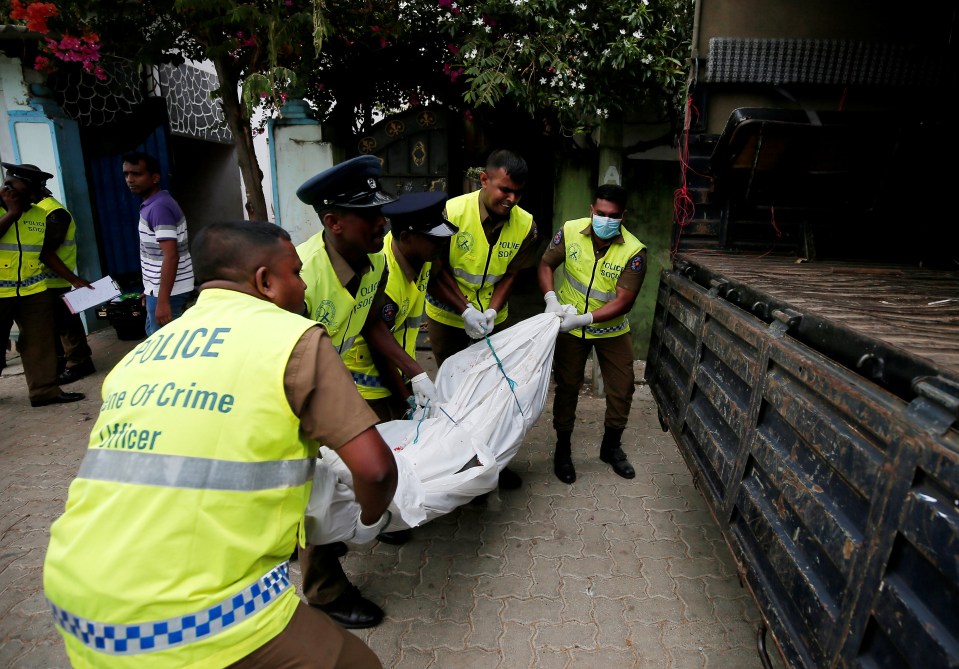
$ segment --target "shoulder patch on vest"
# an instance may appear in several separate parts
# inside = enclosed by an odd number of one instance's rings
[[[393,323],[398,312],[398,308],[396,304],[392,302],[389,302],[384,305],[381,311],[381,317],[384,322],[389,323]]]
[[[558,229],[555,234],[551,241],[551,245],[555,246],[559,245],[563,239],[563,229]]]
[[[644,260],[643,256],[638,254],[631,259],[628,266],[630,270],[634,272],[639,272],[643,270],[644,264]]]

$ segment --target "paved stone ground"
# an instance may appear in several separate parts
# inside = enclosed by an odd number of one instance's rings
[[[352,550],[343,563],[363,593],[383,606],[388,616],[380,627],[357,632],[376,652],[386,667],[416,669],[455,667],[459,669],[570,668],[761,668],[755,646],[759,612],[737,578],[735,565],[669,434],[661,432],[647,387],[639,385],[623,443],[638,473],[630,482],[618,477],[597,457],[602,428],[603,400],[583,393],[573,448],[579,479],[569,487],[552,476],[551,399],[512,465],[525,479],[518,491],[493,492],[484,505],[467,505],[415,531],[412,541],[401,547],[375,543]],[[68,486],[80,463],[98,406],[99,388],[106,370],[136,342],[119,342],[111,328],[90,335],[98,373],[69,387],[89,395],[77,404],[30,409],[25,384],[14,356],[0,383],[0,668],[61,668],[69,665],[41,593],[41,570],[50,524],[62,511]]]

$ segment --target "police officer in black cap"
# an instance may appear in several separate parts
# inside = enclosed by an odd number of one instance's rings
[[[85,399],[82,393],[63,392],[58,382],[56,347],[55,295],[47,289],[47,279],[52,276],[46,263],[57,263],[56,251],[63,241],[72,219],[67,211],[49,195],[44,183],[54,176],[33,166],[2,163],[6,173],[0,192],[0,338],[7,339],[14,321],[19,327],[18,345],[28,386],[31,406],[40,407],[52,404],[73,402]]]
[[[301,275],[307,287],[305,296],[307,315],[325,326],[343,360],[358,360],[358,351],[353,350],[361,335],[367,357],[378,370],[398,370],[411,381],[412,392],[416,402],[422,405],[438,400],[435,387],[420,365],[399,344],[381,317],[386,306],[387,260],[383,251],[387,223],[381,208],[397,199],[381,190],[378,179],[381,173],[381,162],[373,156],[363,156],[340,163],[310,179],[296,193],[302,201],[313,206],[324,228],[297,248],[303,267]],[[299,549],[304,593],[308,603],[319,608],[345,627],[357,629],[375,626],[382,620],[383,612],[377,605],[362,597],[343,572],[339,559],[347,551],[344,543],[308,547]],[[406,398],[407,392],[398,373],[381,377],[395,395]]]
[[[383,253],[386,259],[385,284],[385,302],[379,311],[371,313],[371,317],[379,317],[399,346],[414,360],[416,355],[416,338],[423,319],[426,287],[430,276],[431,263],[442,249],[444,244],[458,229],[442,216],[447,194],[440,192],[418,192],[405,194],[396,201],[384,206],[381,212],[389,218],[391,230],[384,239]],[[380,368],[376,365],[372,348],[364,337],[360,337],[343,357],[361,393],[383,422],[403,418],[413,402],[419,402],[416,391],[420,383],[429,380],[424,371],[416,377],[410,377],[409,373],[395,367]]]

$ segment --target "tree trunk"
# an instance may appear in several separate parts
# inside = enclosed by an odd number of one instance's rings
[[[250,119],[240,99],[238,78],[230,67],[223,61],[223,57],[219,56],[212,59],[217,73],[224,115],[228,126],[234,138],[238,164],[247,192],[247,199],[252,208],[250,215],[253,220],[269,221],[262,183],[263,176],[257,162],[253,142]]]

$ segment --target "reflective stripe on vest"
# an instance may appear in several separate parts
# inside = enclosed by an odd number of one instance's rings
[[[587,297],[605,302],[612,301],[616,296],[616,292],[606,292],[597,290],[594,288],[590,288],[574,278],[567,276],[567,280],[572,287],[584,297],[584,302]]]
[[[504,274],[492,275],[493,274],[481,275],[471,274],[460,268],[457,267],[452,269],[454,275],[463,279],[467,282],[478,286],[480,284],[485,282],[487,284],[495,284],[503,278]]]
[[[362,330],[386,264],[385,256],[382,252],[368,255],[372,268],[363,273],[355,297],[339,282],[326,249],[323,233],[318,233],[296,248],[303,265],[301,276],[306,284],[305,300],[309,311],[308,317],[323,325],[329,334],[335,347],[341,356],[349,351]]]
[[[62,609],[48,600],[57,626],[78,639],[88,647],[108,655],[132,655],[165,650],[213,636],[261,611],[291,586],[288,562],[284,562],[238,593],[206,609],[189,614],[152,622],[129,624],[112,624],[87,620]]]
[[[118,450],[88,450],[79,470],[78,478],[142,485],[187,489],[204,489],[234,491],[254,491],[298,487],[312,479],[315,462],[314,458],[257,462],[241,462],[182,456]]]
[[[448,264],[460,291],[472,305],[482,312],[487,309],[496,284],[505,276],[509,266],[532,229],[533,216],[516,205],[511,209],[509,219],[499,231],[497,239],[491,244],[488,240],[480,218],[479,205],[480,190],[451,199],[445,204],[448,219],[459,227],[459,232],[451,239]],[[456,310],[434,298],[427,297],[426,315],[438,322],[463,329],[462,309]],[[495,324],[500,324],[508,317],[508,304],[503,304],[496,317]]]

